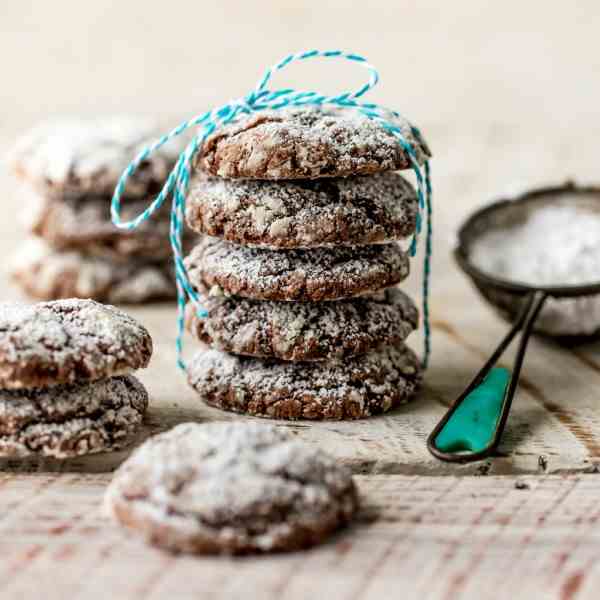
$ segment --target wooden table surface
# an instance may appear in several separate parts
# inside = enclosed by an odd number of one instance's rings
[[[68,461],[2,461],[0,480],[0,598],[76,598],[338,598],[501,599],[596,599],[600,582],[600,475],[600,344],[568,349],[534,338],[499,457],[463,467],[436,462],[426,451],[425,438],[448,404],[462,390],[506,329],[459,273],[450,257],[456,228],[470,211],[496,196],[567,178],[598,182],[600,125],[598,111],[600,54],[597,39],[600,9],[594,1],[551,7],[546,3],[455,1],[441,7],[439,2],[374,2],[358,8],[342,2],[320,1],[318,10],[298,1],[252,2],[195,6],[176,0],[159,7],[147,3],[104,0],[78,5],[62,0],[50,3],[10,1],[0,4],[0,52],[4,76],[0,96],[0,154],[18,133],[47,114],[129,112],[189,115],[247,90],[265,67],[286,52],[308,47],[342,47],[366,54],[381,70],[382,82],[376,98],[404,112],[421,126],[434,151],[435,255],[432,295],[433,357],[419,400],[386,416],[357,422],[279,423],[310,443],[321,446],[352,467],[364,501],[358,523],[319,549],[292,555],[243,559],[174,557],[146,546],[103,521],[98,509],[106,483],[127,452]],[[153,397],[144,436],[180,422],[238,418],[202,406],[175,368],[173,305],[127,309],[149,327],[157,346],[152,365],[141,376]],[[23,236],[15,221],[21,199],[16,183],[1,172],[0,189],[5,210],[0,225],[0,252],[7,257]],[[327,91],[339,80],[361,81],[350,69],[300,68],[281,83],[299,78]],[[19,292],[3,277],[2,299],[19,298]],[[407,289],[418,295],[420,280],[416,263]],[[409,342],[420,350],[421,340],[417,334]]]

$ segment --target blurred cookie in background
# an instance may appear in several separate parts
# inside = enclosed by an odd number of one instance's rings
[[[88,298],[115,304],[132,304],[173,299],[177,295],[171,259],[167,258],[160,261],[143,260],[138,258],[123,262],[77,250],[56,250],[39,238],[30,238],[21,245],[11,261],[10,276],[29,296],[41,300],[47,300],[69,298]]]
[[[157,140],[161,135],[162,130],[160,121],[151,118],[123,115],[114,115],[90,119],[67,117],[46,121],[34,127],[19,138],[7,156],[8,165],[13,174],[43,194],[61,200],[67,197],[81,197],[91,194],[111,196],[124,170],[135,156],[146,146]],[[184,146],[186,141],[173,140],[154,153],[142,165],[129,181],[125,193],[129,198],[141,198],[159,191]]]
[[[90,298],[113,303],[139,303],[171,299],[176,296],[169,238],[169,208],[165,205],[154,218],[133,231],[118,229],[111,221],[110,209],[113,192],[123,171],[136,154],[159,137],[161,123],[150,118],[112,116],[93,119],[65,118],[40,124],[17,140],[8,157],[9,169],[22,182],[23,208],[22,219],[31,237],[17,251],[11,265],[12,277],[29,296],[45,300],[72,297]],[[121,218],[127,222],[142,213],[162,187],[185,143],[185,138],[168,144],[146,161],[127,185]]]

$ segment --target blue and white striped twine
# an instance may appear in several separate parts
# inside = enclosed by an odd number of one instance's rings
[[[431,350],[429,312],[429,286],[432,245],[432,193],[429,161],[425,161],[423,169],[419,164],[413,145],[405,139],[399,127],[385,116],[400,117],[399,113],[373,103],[358,100],[376,85],[379,79],[377,70],[361,56],[339,50],[320,51],[311,50],[289,55],[266,71],[254,90],[243,97],[197,116],[181,124],[152,144],[143,149],[124,171],[117,185],[112,199],[111,210],[112,221],[119,229],[132,230],[151,217],[163,204],[168,196],[172,194],[170,237],[174,257],[178,302],[178,334],[176,344],[178,366],[185,370],[185,364],[182,357],[185,307],[188,298],[194,303],[199,317],[204,318],[208,315],[201,303],[201,298],[189,281],[183,261],[182,238],[185,204],[191,176],[191,165],[194,157],[209,136],[239,116],[267,109],[275,110],[293,106],[317,105],[334,105],[356,110],[379,123],[396,138],[408,156],[416,178],[419,207],[416,232],[413,237],[410,249],[411,256],[415,256],[418,236],[422,228],[422,215],[425,210],[427,221],[423,274],[423,300],[424,346],[423,367],[427,366]],[[369,81],[355,91],[329,96],[312,91],[300,91],[289,88],[270,91],[267,86],[273,74],[294,62],[312,58],[333,58],[351,61],[367,69],[369,73]],[[121,218],[121,200],[128,180],[149,156],[168,142],[191,127],[199,127],[197,134],[180,155],[163,188],[146,210],[132,220],[124,222]],[[417,140],[422,141],[421,132],[415,127],[410,129]]]

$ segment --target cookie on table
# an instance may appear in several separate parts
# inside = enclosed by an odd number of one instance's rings
[[[207,139],[195,161],[196,167],[216,176],[227,178],[270,179],[305,179],[367,175],[385,171],[410,168],[411,163],[408,155],[396,137],[376,122],[352,109],[308,106],[273,111],[267,110],[242,117]],[[422,164],[430,154],[428,147],[409,122],[402,117],[388,116],[400,130],[405,140],[413,146],[417,162]]]
[[[122,173],[139,151],[159,138],[161,134],[160,123],[153,119],[135,116],[117,115],[89,119],[79,118],[65,118],[47,121],[35,127],[19,139],[8,156],[9,165],[15,174],[45,195],[57,197],[72,196],[78,197],[91,193],[111,196]],[[157,192],[162,186],[184,145],[184,140],[173,140],[151,155],[129,181],[126,191],[127,196],[139,198]]]
[[[24,215],[25,223],[30,233],[41,238],[57,250],[75,249],[83,250],[87,255],[103,256],[114,260],[123,259],[151,257],[155,260],[166,259],[171,256],[171,247],[169,241],[170,220],[168,206],[158,212],[151,221],[144,221],[135,231],[126,231],[116,228],[111,220],[110,211],[111,197],[92,195],[75,199],[69,198],[59,201],[44,196],[34,191],[26,196],[27,203]],[[146,209],[150,200],[130,200],[122,206],[122,220],[131,220]]]
[[[186,207],[186,218],[190,229],[242,245],[266,247],[275,249],[349,245],[363,245],[387,242],[405,238],[415,233],[418,204],[416,192],[409,182],[395,172],[387,172],[367,177],[322,179],[309,181],[235,181],[212,177],[199,176],[192,185]]]
[[[91,300],[70,299],[31,305],[9,302],[0,304],[0,389],[12,390],[88,382],[128,374],[135,370],[146,367],[152,354],[152,340],[147,330],[130,316],[114,307],[100,304]]]
[[[283,419],[358,419],[385,412],[406,402],[413,396],[421,381],[422,373],[417,356],[404,344],[357,356],[334,361],[290,362],[231,355],[214,349],[199,352],[188,366],[188,381],[206,403],[219,409],[252,415]]]
[[[314,302],[342,299],[373,292],[395,285],[407,277],[409,273],[409,262],[407,254],[395,243],[366,246],[354,246],[281,251],[244,247],[206,236],[192,251],[185,261],[191,283],[198,288],[217,285],[227,294],[263,300]]]
[[[90,382],[59,385],[46,388],[11,390],[0,390],[0,457],[45,456],[64,459],[94,453],[118,450],[128,444],[141,425],[148,403],[148,395],[142,384],[132,376],[118,376]]]
[[[193,305],[189,303],[186,313],[187,328],[201,341],[214,348],[236,354],[261,357],[269,357],[292,361],[326,360],[363,354],[384,345],[395,345],[404,340],[418,325],[418,312],[412,300],[399,289],[390,288],[377,295],[330,302],[313,303],[258,301],[236,297],[205,295],[201,303],[208,312],[208,317],[199,318]]]
[[[131,304],[173,299],[176,295],[176,289],[171,258],[156,262],[138,259],[121,262],[116,262],[110,257],[88,255],[76,250],[55,250],[40,239],[32,238],[24,242],[13,258],[10,271],[12,277],[29,296],[41,300],[68,298],[91,298],[99,301],[117,304]],[[90,251],[95,251],[92,244]]]
[[[171,551],[204,554],[239,554],[297,550],[318,544],[352,519],[358,509],[358,495],[350,472],[334,458],[295,439],[293,435],[271,425],[259,423],[226,422],[205,424],[185,423],[145,441],[117,471],[106,492],[104,502],[105,511],[121,525],[140,534],[150,543]]]

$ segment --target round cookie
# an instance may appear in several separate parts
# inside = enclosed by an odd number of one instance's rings
[[[127,528],[139,532],[148,542],[175,552],[210,554],[238,554],[296,550],[317,544],[352,519],[358,508],[358,495],[350,472],[334,458],[295,439],[293,435],[271,425],[255,423],[224,422],[205,424],[185,423],[145,441],[117,471],[105,494],[104,507],[109,516]]]
[[[394,135],[384,129],[381,125],[355,110],[341,108],[308,106],[274,111],[270,110],[243,116],[207,139],[195,161],[197,167],[213,175],[228,178],[271,179],[308,179],[372,174],[384,171],[410,168],[411,164],[408,155]],[[405,140],[413,146],[417,161],[422,164],[430,153],[423,139],[417,136],[411,124],[403,118],[389,115],[389,119],[399,128]]]
[[[137,369],[146,367],[152,354],[152,340],[147,330],[130,316],[114,307],[100,304],[91,300],[70,299],[31,305],[10,302],[0,303],[0,389],[36,388],[77,382],[81,383],[129,373]]]
[[[82,384],[78,383],[55,386],[43,389],[17,390],[0,390],[0,457],[23,457],[33,455],[66,458],[101,452],[117,450],[128,444],[140,426],[148,404],[148,395],[142,384],[132,376],[120,376]]]
[[[189,279],[198,288],[217,285],[227,294],[263,300],[314,302],[347,298],[376,291],[397,284],[409,275],[409,262],[407,254],[395,243],[366,246],[344,247],[278,251],[243,247],[212,238],[205,238],[192,251],[185,261]]]
[[[128,232],[115,227],[110,218],[110,197],[92,195],[79,199],[66,199],[58,201],[33,192],[27,200],[27,209],[24,215],[29,232],[40,237],[56,250],[79,249],[89,255],[102,256],[116,260],[127,260],[132,257],[146,258],[150,256],[155,260],[168,259],[171,255],[171,247],[169,241],[169,211],[166,206],[152,220],[144,222],[134,231]],[[122,216],[124,220],[129,220],[141,213],[147,208],[148,200],[138,201],[132,200],[123,205]]]
[[[234,181],[211,177],[199,176],[194,182],[187,200],[186,213],[187,223],[193,230],[246,246],[256,246],[274,248],[308,248],[322,246],[363,245],[387,242],[408,237],[415,232],[418,204],[416,192],[409,182],[395,172],[387,172],[366,177],[321,179],[309,181]]]
[[[396,347],[387,348],[358,356],[330,362],[283,362],[272,359],[240,357],[213,350],[199,352],[188,366],[188,381],[206,403],[220,409],[252,415],[283,419],[358,419],[384,412],[408,401],[413,395],[421,382],[422,374],[417,357],[408,347],[400,344]]]
[[[383,345],[395,345],[403,340],[416,328],[418,321],[418,311],[410,298],[398,289],[391,288],[382,292],[380,296],[372,296],[332,302],[310,303],[259,301],[235,297],[209,296],[203,300],[203,306],[208,312],[208,318],[198,318],[192,304],[188,305],[186,315],[187,327],[198,339],[210,346],[230,353],[295,361],[338,359],[365,353]]]
[[[132,304],[173,299],[176,295],[172,263],[170,259],[154,262],[135,260],[114,262],[110,257],[87,255],[75,250],[56,251],[39,239],[31,239],[26,241],[12,259],[11,272],[12,277],[29,296],[41,300],[47,300],[63,298],[92,298],[99,301],[117,304]]]
[[[91,193],[111,196],[125,168],[144,147],[157,140],[161,136],[160,125],[156,120],[134,116],[118,115],[92,119],[66,118],[44,122],[31,130],[19,139],[8,156],[9,166],[16,175],[30,183],[45,195],[56,196],[79,196]],[[152,154],[129,180],[125,195],[132,197],[141,197],[157,192],[162,186],[186,142],[182,139],[175,139]]]

